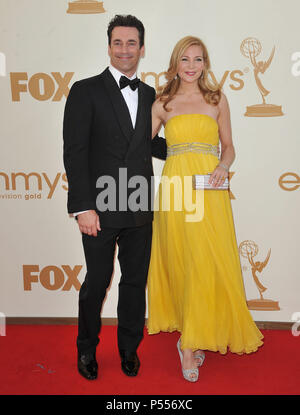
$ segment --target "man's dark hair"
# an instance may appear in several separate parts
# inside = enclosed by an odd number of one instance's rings
[[[113,19],[110,22],[107,29],[108,41],[109,45],[111,45],[111,41],[112,31],[114,28],[119,26],[126,27],[134,27],[138,30],[139,34],[139,43],[140,49],[144,44],[144,34],[145,30],[142,22],[135,17],[136,16],[128,15],[115,15]]]

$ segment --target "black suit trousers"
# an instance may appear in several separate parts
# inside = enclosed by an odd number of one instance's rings
[[[99,335],[101,328],[101,313],[102,305],[106,295],[106,291],[110,284],[113,272],[116,244],[118,244],[118,259],[120,264],[121,276],[119,283],[118,304],[117,310],[118,320],[118,346],[119,350],[135,351],[142,339],[145,321],[145,293],[151,248],[152,232],[152,221],[142,226],[117,229],[113,228],[102,228],[96,237],[83,234],[82,238],[86,262],[87,272],[79,294],[79,312],[77,346],[79,353],[94,353],[99,342]]]

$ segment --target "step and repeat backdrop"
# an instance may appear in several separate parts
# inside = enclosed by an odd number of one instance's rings
[[[85,277],[85,266],[80,234],[75,220],[67,214],[66,204],[68,184],[62,160],[62,125],[65,102],[71,86],[76,81],[102,72],[109,64],[106,29],[110,19],[116,14],[133,14],[143,21],[146,31],[146,54],[138,69],[138,77],[156,88],[165,82],[164,72],[167,68],[171,52],[177,41],[188,34],[200,37],[207,45],[212,65],[210,79],[220,84],[230,103],[234,145],[237,156],[230,173],[230,193],[248,307],[256,321],[292,321],[294,313],[300,312],[300,274],[299,269],[300,223],[300,29],[299,24],[300,4],[298,0],[253,0],[249,2],[233,0],[107,0],[103,1],[31,0],[0,0],[0,131],[1,141],[0,162],[1,250],[0,283],[0,312],[9,317],[77,317],[78,290]],[[113,278],[102,313],[102,317],[116,317],[118,285],[120,274],[119,264],[116,260]],[[153,159],[155,175],[161,175],[163,162]]]

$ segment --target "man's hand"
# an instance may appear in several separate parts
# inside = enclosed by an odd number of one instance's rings
[[[78,215],[78,221],[79,228],[81,232],[90,235],[94,235],[92,236],[97,237],[97,231],[101,231],[99,217],[95,210],[89,210],[89,211],[82,213]]]

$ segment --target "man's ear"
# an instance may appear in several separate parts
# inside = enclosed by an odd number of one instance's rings
[[[143,59],[145,55],[145,46],[143,45],[140,49],[140,55]]]

